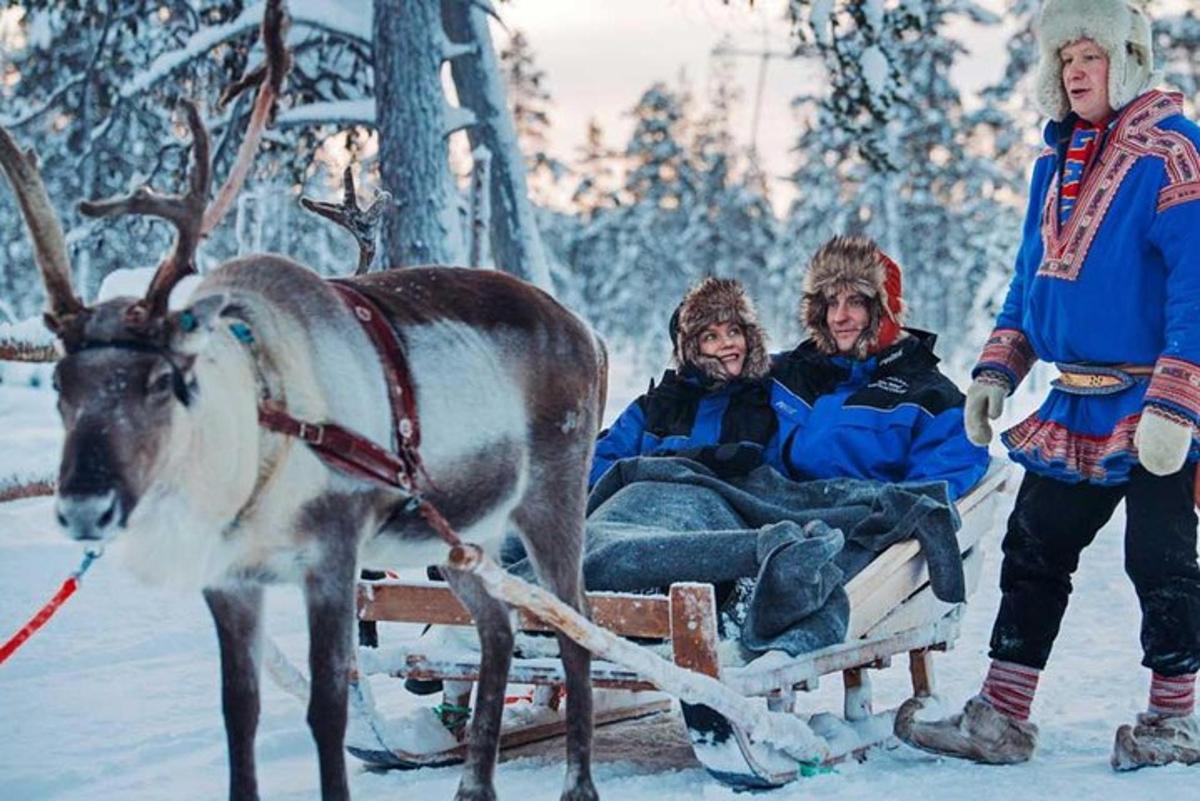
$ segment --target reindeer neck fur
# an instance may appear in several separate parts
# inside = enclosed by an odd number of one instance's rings
[[[218,318],[196,361],[197,397],[192,408],[178,408],[171,445],[154,487],[136,511],[123,538],[135,572],[186,587],[208,586],[244,576],[270,576],[283,580],[295,579],[310,561],[308,538],[297,537],[297,517],[304,505],[334,491],[361,492],[370,488],[331,472],[301,443],[261,429],[257,422],[258,403],[264,396],[300,419],[348,424],[386,447],[391,447],[386,391],[369,343],[358,324],[318,276],[283,257],[261,256],[235,260],[209,275],[193,294],[192,303],[217,294],[227,298],[228,317]],[[232,321],[250,326],[254,343],[240,342],[230,331]]]

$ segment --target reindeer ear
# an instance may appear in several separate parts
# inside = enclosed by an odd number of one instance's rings
[[[168,321],[170,333],[170,350],[177,353],[194,355],[204,350],[223,313],[232,306],[229,297],[224,294],[206,296],[184,309],[170,314]]]

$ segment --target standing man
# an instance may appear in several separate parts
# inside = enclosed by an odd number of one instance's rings
[[[1200,439],[1200,127],[1182,117],[1181,96],[1155,90],[1150,25],[1139,6],[1129,0],[1046,0],[1037,24],[1040,54],[1036,99],[1052,121],[1046,126],[1046,148],[1035,164],[1021,247],[1006,302],[974,371],[965,409],[967,435],[985,445],[1004,403],[1038,358],[1056,363],[1061,374],[1039,411],[1002,435],[1002,441],[1026,471],[1003,542],[1002,597],[990,643],[991,664],[979,695],[968,700],[962,713],[934,723],[915,720],[920,700],[911,700],[897,713],[896,734],[907,743],[932,752],[990,763],[1019,763],[1031,758],[1038,728],[1028,720],[1040,672],[1045,667],[1066,608],[1079,556],[1123,499],[1126,503],[1125,566],[1142,608],[1142,664],[1151,671],[1148,710],[1117,730],[1111,765],[1118,771],[1173,762],[1200,763],[1200,730],[1195,713],[1195,677],[1200,665],[1200,574],[1193,492]]]

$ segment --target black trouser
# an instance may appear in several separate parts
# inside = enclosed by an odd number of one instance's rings
[[[1200,670],[1200,567],[1197,563],[1197,517],[1192,493],[1196,464],[1189,464],[1177,474],[1157,478],[1139,466],[1134,468],[1129,482],[1118,486],[1100,486],[1086,483],[1070,484],[1027,472],[1008,523],[1000,581],[1002,598],[991,638],[990,657],[1043,670],[1058,632],[1072,586],[1070,577],[1077,568],[1080,554],[1112,515],[1120,500],[1126,500],[1125,571],[1133,581],[1142,611],[1141,643],[1144,655],[1142,664],[1164,676],[1188,674]]]

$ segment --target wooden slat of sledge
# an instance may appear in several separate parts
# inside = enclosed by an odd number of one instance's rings
[[[460,653],[442,657],[436,650],[421,649],[404,655],[404,667],[392,675],[426,679],[442,679],[450,681],[475,682],[479,677],[479,664],[477,659],[462,659]],[[559,658],[539,658],[535,659],[514,659],[509,672],[509,684],[560,685],[566,680]],[[610,662],[594,660],[591,669],[593,684],[598,687],[632,690],[652,690],[657,688],[631,671]],[[392,653],[405,654],[400,649]]]
[[[844,642],[792,659],[780,660],[759,659],[744,666],[723,668],[721,680],[736,691],[749,696],[766,695],[778,689],[802,685],[814,686],[821,676],[884,661],[894,655],[922,648],[939,647],[956,639],[959,631],[957,616],[952,614],[919,627],[884,637]]]
[[[957,604],[942,601],[935,596],[931,586],[925,584],[916,593],[899,604],[860,637],[873,638],[890,635],[919,626],[929,621],[938,619],[952,610]],[[982,549],[977,546],[964,557],[963,566],[967,589],[967,597],[971,596],[978,584],[983,562]]]
[[[432,583],[385,581],[359,584],[358,607],[360,619],[374,621],[414,622],[444,625],[469,625],[472,621],[470,615],[446,585]],[[668,638],[671,631],[671,613],[668,597],[617,593],[588,593],[592,619],[599,625],[626,636]],[[528,631],[551,631],[550,627],[532,615],[521,610],[518,620],[519,628]]]
[[[907,540],[896,544],[877,557],[846,585],[851,612],[847,639],[855,639],[865,635],[929,581],[928,568],[917,541]],[[977,487],[959,502],[958,507],[964,523],[958,533],[959,553],[965,553],[975,546],[991,526],[994,507],[997,501],[996,492],[1006,479],[1008,469],[1006,464],[994,465]]]

